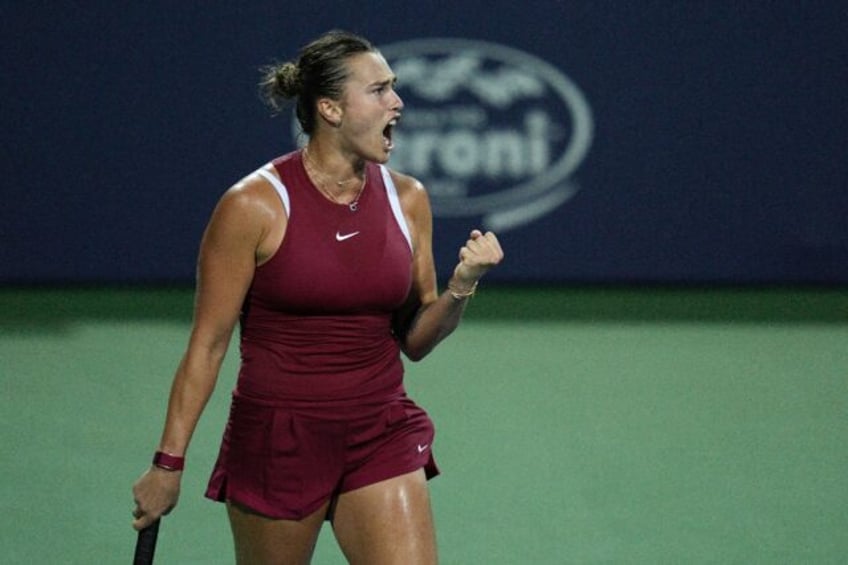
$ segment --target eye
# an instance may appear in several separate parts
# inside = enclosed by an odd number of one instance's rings
[[[395,88],[397,80],[393,78],[393,80],[380,83],[376,85],[373,92],[379,95],[383,95],[390,92]]]

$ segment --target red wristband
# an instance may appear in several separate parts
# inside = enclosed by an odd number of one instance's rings
[[[161,451],[157,451],[154,455],[153,461],[153,465],[162,469],[170,471],[179,471],[184,469],[185,458],[165,453]]]

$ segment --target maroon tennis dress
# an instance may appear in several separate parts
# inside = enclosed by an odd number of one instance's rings
[[[310,515],[335,495],[422,468],[430,478],[438,473],[431,451],[435,431],[428,415],[407,397],[403,384],[403,367],[398,343],[391,330],[392,313],[404,302],[410,290],[412,259],[410,237],[388,169],[372,162],[367,165],[364,189],[354,207],[329,201],[312,185],[303,166],[300,150],[272,161],[281,179],[260,170],[280,194],[288,219],[284,240],[272,259],[257,268],[241,313],[241,365],[221,449],[205,495],[217,501],[231,500],[272,518],[297,519]]]

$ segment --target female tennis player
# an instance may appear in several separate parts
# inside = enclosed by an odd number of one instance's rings
[[[303,47],[297,59],[268,69],[261,86],[275,109],[294,99],[298,121],[309,140],[303,149],[280,156],[238,182],[222,196],[205,231],[200,249],[194,321],[188,345],[173,381],[163,434],[151,468],[134,484],[134,528],[142,529],[176,506],[185,456],[194,428],[211,393],[236,322],[240,322],[241,363],[228,422],[206,495],[227,505],[238,563],[309,563],[323,521],[330,520],[341,549],[351,564],[424,564],[438,561],[427,479],[439,473],[432,454],[434,429],[429,416],[404,393],[401,351],[412,361],[420,360],[456,328],[480,278],[504,257],[496,235],[472,229],[444,292],[439,294],[432,250],[432,215],[426,190],[417,180],[385,167],[394,146],[392,134],[404,106],[394,87],[396,78],[382,55],[364,38],[334,30]]]

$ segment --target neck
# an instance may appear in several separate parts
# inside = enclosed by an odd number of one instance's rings
[[[311,154],[308,147],[304,147],[302,154],[302,161],[307,174],[314,186],[330,200],[338,204],[348,205],[352,211],[356,211],[359,199],[365,186],[364,162],[359,171],[355,171],[344,180],[338,180],[324,171]]]
[[[362,181],[364,177],[364,162],[359,162],[354,165],[344,161],[340,163],[338,159],[328,158],[311,145],[304,147],[303,152],[304,163],[310,171],[318,176],[322,184],[344,188],[351,184]]]

